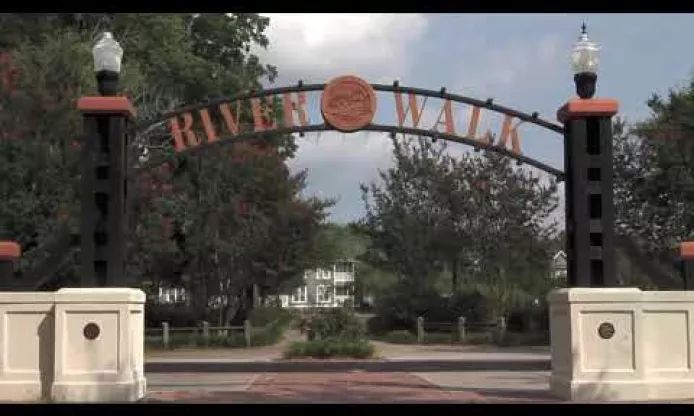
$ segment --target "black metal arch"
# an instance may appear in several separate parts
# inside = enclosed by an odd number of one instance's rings
[[[564,172],[537,160],[511,151],[505,148],[467,137],[448,134],[429,129],[416,128],[374,124],[370,124],[359,130],[395,134],[399,133],[412,135],[429,137],[468,145],[478,149],[492,151],[514,159],[520,164],[527,164],[555,176],[560,181],[564,181]],[[233,136],[222,137],[211,143],[188,148],[177,154],[189,154],[199,152],[214,146],[229,144],[275,134],[290,134],[297,133],[302,134],[311,132],[332,131],[338,131],[329,125],[324,123],[312,125],[279,128],[261,132],[248,132]],[[135,171],[140,171],[152,168],[165,162],[170,157],[166,156],[149,161],[138,167]]]
[[[447,93],[445,87],[438,91],[400,86],[396,82],[392,85],[378,84],[370,84],[375,91],[410,93],[421,96],[436,98],[467,104],[514,117],[557,133],[564,134],[564,126],[540,118],[537,112],[530,114],[521,112],[511,108],[494,104],[493,99],[481,100],[461,95]],[[327,84],[304,84],[300,82],[294,86],[283,87],[246,92],[227,97],[210,100],[200,103],[183,107],[173,111],[165,113],[154,118],[135,124],[131,129],[138,131],[183,113],[202,109],[225,103],[236,101],[295,92],[301,92],[322,91]]]

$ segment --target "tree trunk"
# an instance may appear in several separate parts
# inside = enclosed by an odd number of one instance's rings
[[[459,286],[458,271],[458,261],[456,258],[452,263],[452,289],[453,293],[457,293],[458,291]]]
[[[253,284],[252,289],[252,308],[256,308],[260,306],[259,304],[260,302],[260,289],[258,284]]]
[[[239,311],[242,302],[239,302],[237,297],[231,295],[227,295],[227,304],[225,314],[225,325],[230,326],[233,319]]]

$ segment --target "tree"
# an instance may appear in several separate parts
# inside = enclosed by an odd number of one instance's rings
[[[432,178],[440,177],[442,172],[440,161],[444,158],[441,149],[436,149],[422,141],[419,146],[409,143],[401,143],[393,139],[395,165],[386,171],[378,172],[383,185],[372,184],[361,186],[363,198],[366,208],[366,214],[362,222],[363,229],[368,232],[372,243],[365,257],[371,264],[395,274],[399,283],[414,295],[421,295],[433,289],[433,277],[443,268],[437,245],[437,233],[444,215],[441,205],[436,202],[432,185]]]
[[[551,257],[549,245],[556,225],[548,222],[548,216],[556,206],[555,184],[542,185],[538,176],[522,169],[513,168],[508,159],[492,153],[477,155],[466,154],[457,160],[447,154],[445,144],[436,145],[420,139],[416,141],[394,142],[395,166],[381,174],[381,185],[362,186],[367,212],[362,225],[371,237],[370,261],[397,272],[403,296],[433,296],[436,276],[443,270],[451,275],[451,292],[456,292],[463,287],[474,287],[494,300],[495,313],[503,316],[514,303],[531,301],[545,285]]]
[[[666,99],[655,95],[647,102],[652,113],[646,120],[636,123],[630,129],[622,119],[615,122],[614,150],[616,226],[622,249],[639,268],[650,276],[652,282],[663,288],[680,287],[680,282],[674,264],[676,257],[674,249],[679,242],[694,238],[694,144],[691,139],[694,132],[694,80],[688,86],[680,90],[671,90]]]
[[[265,31],[269,19],[252,14],[56,14],[40,16],[13,14],[2,15],[1,47],[20,74],[13,88],[2,89],[0,124],[0,167],[11,181],[1,181],[0,197],[9,203],[0,208],[0,226],[4,238],[19,239],[24,252],[20,271],[29,270],[51,251],[48,245],[58,222],[70,217],[74,228],[79,207],[77,193],[81,120],[73,105],[78,97],[96,91],[90,51],[96,35],[105,29],[113,32],[125,50],[121,80],[123,90],[137,109],[142,121],[187,103],[202,101],[260,87],[262,79],[274,80],[276,68],[263,64],[249,51],[252,45],[268,46]],[[162,124],[155,124],[135,137],[130,146],[131,166],[136,167],[144,145],[152,160],[167,160],[163,165],[132,171],[133,193],[128,272],[147,280],[187,285],[193,295],[193,307],[201,311],[209,309],[208,298],[214,294],[227,299],[227,304],[243,304],[254,284],[274,287],[294,278],[298,270],[313,261],[315,229],[322,220],[327,201],[299,198],[306,174],[290,175],[284,163],[296,149],[292,136],[275,135],[264,140],[209,148],[198,154],[176,155]],[[54,285],[68,284],[76,274],[76,256],[57,272]],[[241,115],[241,122],[250,123],[250,111],[246,108]],[[239,309],[228,305],[227,320]],[[280,109],[273,116],[282,117]]]

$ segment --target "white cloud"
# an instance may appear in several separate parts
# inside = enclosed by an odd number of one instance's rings
[[[338,203],[331,210],[331,217],[333,221],[344,222],[355,220],[364,212],[359,185],[378,181],[378,170],[385,170],[392,165],[392,144],[387,134],[372,132],[361,132],[348,134],[332,131],[310,134],[302,138],[297,138],[298,148],[296,157],[288,163],[293,171],[307,169],[309,174],[306,195],[313,195],[323,198],[338,198]]]
[[[327,82],[330,78],[352,73],[374,83],[391,83],[394,79],[407,78],[415,59],[412,43],[424,37],[428,26],[428,16],[408,14],[263,14],[271,19],[268,29],[269,46],[266,50],[255,48],[253,52],[259,56],[262,62],[278,66],[279,76],[275,83],[279,85],[293,84],[300,79],[307,83]],[[367,132],[344,134],[337,132],[324,132],[297,139],[299,146],[296,156],[290,163],[292,170],[309,169],[307,193],[323,197],[337,197],[341,200],[333,210],[333,219],[344,221],[357,218],[362,209],[358,184],[377,180],[377,169],[387,169],[392,162],[391,144],[387,135]]]
[[[507,96],[509,92],[522,93],[527,88],[536,88],[540,85],[560,76],[565,76],[565,68],[569,64],[562,38],[557,35],[546,35],[536,39],[514,39],[505,44],[501,43],[495,44],[493,48],[485,48],[479,56],[473,61],[463,61],[460,72],[461,79],[464,83],[463,89],[494,95],[502,93]]]
[[[271,19],[267,32],[270,43],[267,50],[254,50],[263,61],[278,66],[279,74],[279,82],[295,82],[298,78],[308,82],[321,82],[338,75],[353,73],[361,76],[373,82],[370,78],[382,80],[388,75],[383,71],[393,71],[402,75],[408,71],[408,44],[422,37],[427,30],[427,19],[425,15],[409,14],[263,14]]]

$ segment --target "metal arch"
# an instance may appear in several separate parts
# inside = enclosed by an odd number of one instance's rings
[[[370,124],[359,130],[389,133],[393,134],[398,133],[430,137],[468,145],[479,149],[491,151],[514,159],[521,163],[532,166],[555,176],[558,180],[563,181],[565,176],[564,172],[537,160],[523,155],[514,153],[507,149],[467,137],[448,134],[428,129],[404,127],[375,124]],[[177,153],[178,154],[193,154],[214,146],[232,144],[238,142],[271,135],[331,131],[336,130],[323,122],[323,124],[279,128],[261,132],[248,132],[233,136],[222,137],[211,143],[207,143],[192,147]],[[135,172],[146,170],[160,165],[171,158],[168,156],[155,159],[135,168]]]
[[[524,113],[511,108],[494,104],[491,98],[485,101],[456,94],[449,94],[443,89],[437,91],[396,85],[370,84],[375,91],[410,93],[420,96],[438,98],[463,103],[518,118],[520,120],[531,123],[560,134],[564,134],[564,126],[540,118],[537,112],[530,114]],[[282,87],[245,92],[231,96],[206,101],[202,103],[186,106],[134,125],[131,129],[131,132],[139,131],[157,123],[165,121],[172,117],[182,113],[198,110],[225,103],[236,101],[294,92],[303,92],[320,91],[324,89],[326,84],[300,84],[294,86]]]
[[[417,88],[380,84],[371,84],[375,91],[381,91],[409,93],[416,95],[443,99],[467,104],[515,117],[523,121],[528,122],[558,133],[564,134],[564,126],[539,118],[538,113],[528,114],[507,107],[494,104],[492,100],[483,101],[478,99],[455,94],[446,93],[444,89],[437,91]]]

